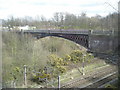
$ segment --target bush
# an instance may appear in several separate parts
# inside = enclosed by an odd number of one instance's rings
[[[79,50],[75,50],[70,54],[71,60],[72,61],[75,63],[82,60],[83,56],[83,52],[82,52]]]

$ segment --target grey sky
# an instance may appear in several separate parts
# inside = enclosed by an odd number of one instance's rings
[[[55,12],[66,12],[75,14],[79,15],[82,12],[86,12],[87,14],[87,16],[96,16],[94,15],[98,14],[102,16],[105,16],[109,14],[110,13],[116,12],[115,11],[115,10],[107,4],[104,3],[107,2],[111,4],[111,5],[117,9],[118,7],[118,1],[120,0],[0,0],[0,19],[4,19],[7,18],[12,15],[16,17],[33,16],[31,17],[39,16],[43,15],[44,16],[47,18],[51,18]]]

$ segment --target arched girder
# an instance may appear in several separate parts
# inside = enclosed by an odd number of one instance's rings
[[[81,45],[82,46],[86,48],[88,48],[88,38],[89,40],[88,35],[82,35],[68,34],[42,34],[40,35],[36,35],[35,38],[36,36],[39,40],[39,38],[43,38],[48,36],[52,36],[64,38],[72,41],[76,43]]]

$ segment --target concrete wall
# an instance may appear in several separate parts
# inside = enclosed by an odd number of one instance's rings
[[[115,50],[115,45],[114,47],[115,43],[118,43],[114,40],[113,39],[111,36],[99,35],[90,35],[89,38],[89,47],[92,52],[106,53],[109,53],[113,52],[114,48]]]

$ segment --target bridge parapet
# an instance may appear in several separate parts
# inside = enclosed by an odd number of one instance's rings
[[[40,33],[56,34],[81,34],[90,35],[88,34],[95,35],[109,35],[113,34],[113,31],[107,30],[26,30],[22,32],[27,33],[34,33],[32,34],[37,33],[39,34]]]
[[[27,30],[22,32],[27,33],[43,33],[56,34],[88,34],[88,30]]]
[[[94,35],[112,35],[114,31],[112,30],[91,30],[91,33],[89,34]]]

